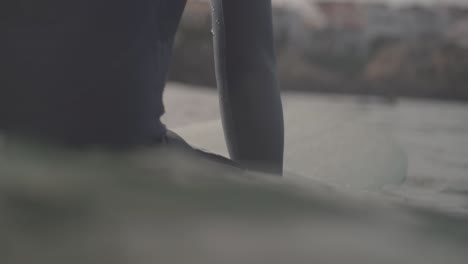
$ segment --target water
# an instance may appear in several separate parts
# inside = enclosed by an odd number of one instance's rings
[[[316,95],[308,93],[286,93],[283,95],[286,124],[286,171],[345,187],[353,185],[358,189],[368,189],[404,200],[409,199],[433,205],[464,211],[468,210],[468,119],[468,105],[461,103],[442,102],[427,100],[406,100],[390,101],[372,97],[336,96]],[[168,126],[179,132],[191,143],[227,155],[222,129],[219,120],[218,100],[215,91],[171,84],[166,91],[166,102],[167,113],[164,119]],[[389,179],[394,182],[384,183]]]

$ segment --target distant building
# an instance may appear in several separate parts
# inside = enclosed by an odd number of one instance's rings
[[[413,6],[411,7],[402,8],[399,13],[404,24],[406,36],[408,38],[423,38],[428,37],[441,36],[444,29],[446,27],[445,18],[442,13],[438,12],[436,8],[431,8],[419,6]]]
[[[296,18],[296,20],[300,20],[302,24],[306,27],[310,29],[319,29],[325,26],[326,21],[324,16],[317,8],[314,1],[306,0],[272,0],[273,7],[274,11],[279,10],[290,11],[289,13],[294,15]],[[291,18],[289,17],[286,19],[291,20]],[[276,17],[274,19],[282,19]]]
[[[277,46],[281,49],[286,48],[303,50],[308,48],[311,43],[312,38],[311,37],[311,33],[321,29],[326,25],[326,21],[321,12],[319,11],[314,3],[308,0],[273,0],[273,21],[276,37],[278,40]]]
[[[391,7],[385,4],[381,3],[373,3],[364,5],[366,17],[366,38],[370,43],[378,39],[399,39],[405,37],[407,29],[405,25],[406,23],[397,9]]]
[[[452,26],[447,32],[446,37],[450,40],[462,47],[467,48],[468,48],[468,18],[459,21]]]
[[[316,1],[317,7],[326,19],[326,28],[321,32],[317,32],[316,47],[317,47],[330,53],[338,55],[342,54],[365,55],[367,48],[366,41],[363,35],[366,26],[365,13],[360,4],[349,1]]]
[[[193,27],[204,28],[201,25],[209,24],[211,20],[211,8],[209,0],[189,0],[185,9],[183,20],[181,24],[189,27]]]
[[[467,19],[468,17],[468,7],[451,6],[447,6],[444,8],[446,8],[450,18],[451,22],[456,22],[463,19]]]
[[[330,1],[317,1],[316,3],[319,9],[323,14],[327,21],[327,27],[331,29],[337,30],[356,31],[360,31],[365,25],[364,13],[362,9],[360,4],[349,1],[338,1],[334,2]]]
[[[367,21],[366,34],[366,38],[371,46],[378,42],[396,40],[411,40],[432,39],[443,36],[444,31],[448,28],[450,16],[446,10],[440,7],[407,6],[403,6],[399,8],[393,7],[381,3],[365,4]]]

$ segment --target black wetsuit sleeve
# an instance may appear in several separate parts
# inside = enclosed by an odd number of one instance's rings
[[[215,50],[216,73],[222,113],[223,125],[228,148],[231,158],[252,169],[281,174],[283,166],[284,134],[283,113],[276,72],[272,23],[272,11],[271,0],[211,0],[213,8],[213,27]]]

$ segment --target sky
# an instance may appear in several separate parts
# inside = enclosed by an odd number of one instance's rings
[[[418,3],[431,4],[445,3],[449,4],[454,3],[459,4],[463,4],[467,5],[468,4],[468,0],[377,0],[378,1],[383,2],[381,1],[388,2],[398,4]]]
[[[346,1],[367,2],[385,2],[399,5],[402,4],[412,4],[416,3],[425,4],[436,4],[440,3],[453,4],[464,5],[468,6],[468,0],[343,0]],[[282,2],[302,2],[305,0],[275,0],[273,1]],[[332,1],[341,1],[339,0],[329,0]],[[324,0],[319,0],[322,1]]]

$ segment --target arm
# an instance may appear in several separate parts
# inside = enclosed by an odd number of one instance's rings
[[[278,174],[282,174],[284,142],[284,130],[282,106],[276,74],[276,66],[272,25],[271,0],[211,0],[213,8],[213,25],[217,82],[219,91],[223,125],[228,148],[232,159],[251,169]]]

